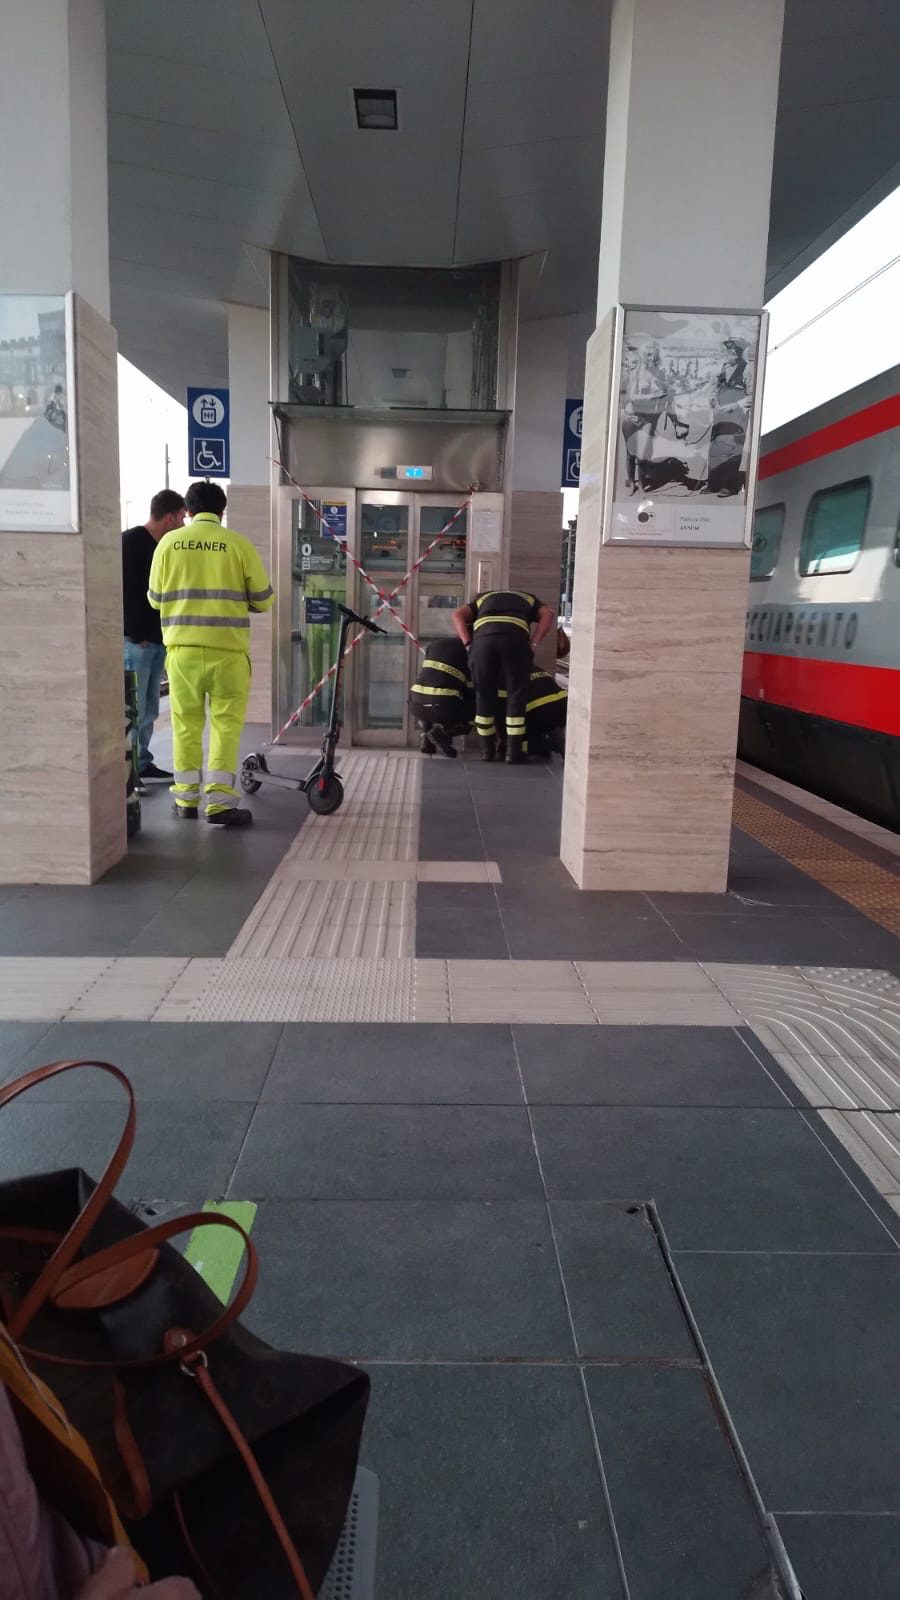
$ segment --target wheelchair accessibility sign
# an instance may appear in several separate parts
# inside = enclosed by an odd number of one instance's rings
[[[583,416],[583,399],[567,399],[565,403],[564,431],[561,484],[562,488],[578,487],[580,479],[580,465]]]
[[[187,392],[188,434],[188,452],[191,476],[200,477],[217,477],[228,478],[230,473],[229,446],[229,391],[225,389],[189,388]]]

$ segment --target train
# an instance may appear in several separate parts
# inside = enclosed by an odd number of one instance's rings
[[[898,365],[764,436],[761,446],[754,518],[739,727],[739,755],[748,762],[884,826],[900,832],[900,369]]]

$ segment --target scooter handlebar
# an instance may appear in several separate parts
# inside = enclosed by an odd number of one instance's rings
[[[387,630],[380,627],[369,619],[360,615],[342,603],[338,603],[338,609],[341,614],[364,627],[373,633],[380,634],[386,634]]]

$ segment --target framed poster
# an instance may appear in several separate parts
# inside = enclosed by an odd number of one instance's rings
[[[72,360],[72,297],[0,295],[0,529],[16,531],[76,532],[74,466],[71,450],[73,405]]]
[[[766,317],[764,312],[629,307],[617,307],[611,414],[617,419],[611,435],[603,543],[713,547],[749,547],[752,493],[757,461]]]

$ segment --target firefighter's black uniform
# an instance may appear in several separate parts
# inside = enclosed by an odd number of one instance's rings
[[[415,713],[422,753],[433,754],[437,745],[447,757],[457,756],[452,743],[453,736],[469,733],[474,718],[475,700],[467,649],[457,637],[446,637],[429,645],[410,693],[410,703]]]
[[[487,591],[479,594],[469,604],[474,617],[470,658],[476,698],[476,729],[482,741],[484,759],[493,759],[497,732],[498,691],[502,686],[506,691],[505,717],[507,738],[506,757],[508,761],[522,761],[526,711],[533,660],[531,645],[531,629],[544,605],[536,596],[523,591]]]
[[[565,731],[567,716],[567,691],[559,686],[554,677],[540,669],[534,669],[530,676],[528,701],[526,707],[526,754],[544,759],[554,751],[563,756],[565,751]],[[502,688],[499,692],[498,727],[499,750],[504,749],[506,740],[505,714],[506,694]]]

